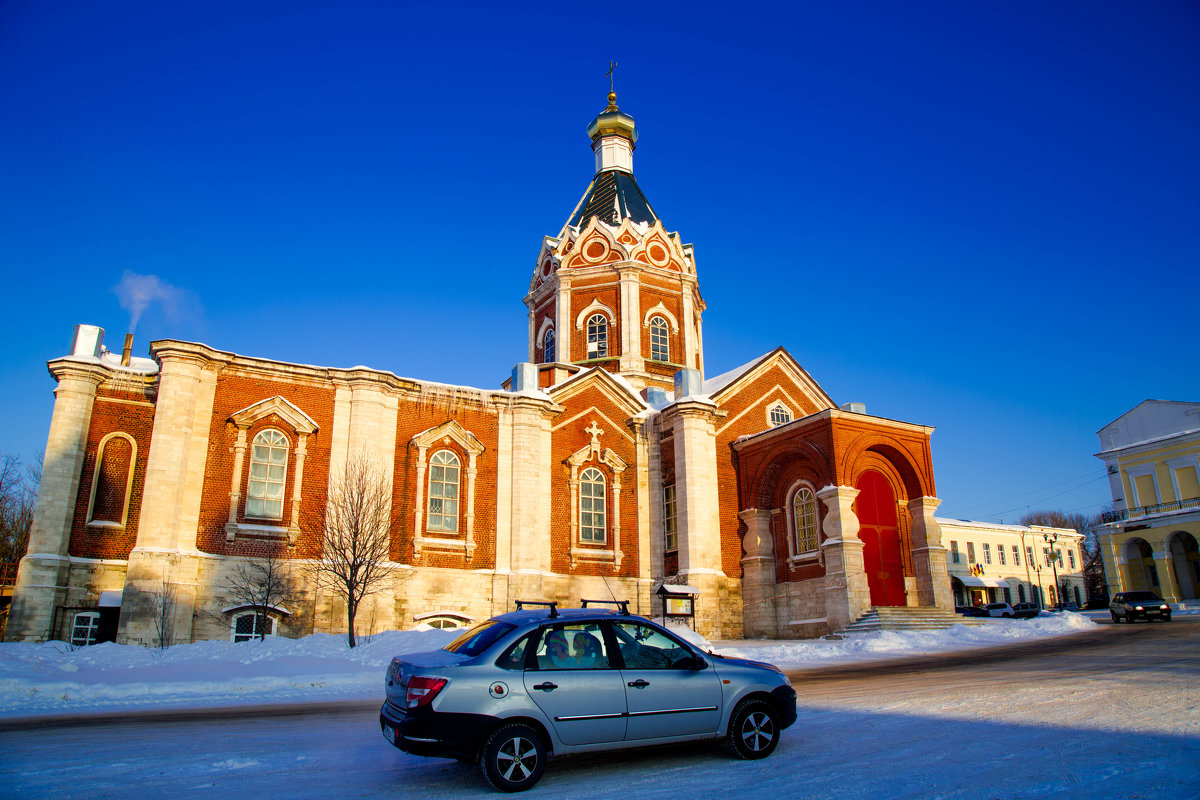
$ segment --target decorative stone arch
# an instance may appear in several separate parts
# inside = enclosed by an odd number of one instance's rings
[[[610,307],[601,302],[598,298],[594,298],[590,304],[580,311],[576,318],[575,322],[576,330],[579,331],[583,330],[588,319],[593,315],[598,313],[604,315],[608,320],[610,327],[615,327],[616,323],[616,314]]]
[[[467,563],[471,562],[477,546],[474,538],[475,493],[478,469],[477,459],[486,449],[477,437],[453,419],[420,433],[411,439],[409,445],[417,450],[413,545],[414,562],[420,559],[423,548],[462,552]],[[430,449],[448,443],[453,443],[467,455],[468,462],[465,469],[466,483],[466,503],[463,512],[463,536],[445,536],[431,535],[424,531],[425,479]]]
[[[653,316],[661,316],[669,323],[670,329],[673,334],[678,334],[679,330],[679,324],[675,316],[659,301],[656,305],[647,310],[643,318],[643,327],[648,327]]]
[[[626,250],[607,229],[599,224],[597,218],[593,218],[577,238],[567,265],[574,268],[597,266],[627,260]]]
[[[815,490],[834,482],[832,472],[828,466],[828,455],[816,444],[809,441],[794,441],[786,444],[774,452],[769,460],[762,465],[755,475],[749,476],[749,484],[753,487],[749,495],[750,507],[772,509],[780,507],[784,499],[780,493],[779,481],[781,473],[790,472],[793,464],[800,463],[812,470],[811,482],[815,485]]]
[[[592,436],[590,442],[563,461],[569,470],[568,484],[571,501],[569,532],[570,540],[568,553],[571,567],[575,568],[580,560],[611,562],[614,572],[620,568],[623,558],[620,542],[620,506],[621,476],[627,467],[627,463],[609,448],[601,448],[598,437],[604,433],[593,419],[589,427],[584,430]],[[581,470],[591,464],[599,464],[606,468],[612,502],[611,524],[612,548],[583,547],[580,541],[580,523],[579,490]]]
[[[89,499],[86,526],[94,528],[107,528],[122,529],[126,526],[132,490],[133,477],[136,465],[137,445],[132,436],[122,431],[115,431],[104,436],[98,443]],[[97,518],[95,504],[98,486],[102,483],[104,476],[104,460],[109,444],[114,440],[121,440],[129,445],[130,450],[128,463],[122,489],[121,509],[117,520]]]
[[[548,329],[549,330],[554,330],[555,326],[552,316],[549,315],[544,318],[542,323],[536,334],[536,341],[540,346],[544,341],[544,337]]]
[[[228,518],[225,526],[226,540],[233,541],[238,533],[252,531],[259,535],[287,536],[290,545],[294,546],[299,534],[299,515],[307,437],[316,433],[320,429],[315,421],[291,402],[277,395],[253,404],[231,415],[228,421],[236,427],[237,433],[234,449],[234,464],[232,472]],[[248,447],[248,432],[257,422],[274,416],[280,427],[290,428],[296,439],[292,452],[292,494],[290,502],[290,515],[284,515],[288,522],[286,526],[238,524],[237,514],[240,502],[246,451]]]
[[[1125,566],[1127,579],[1123,587],[1127,590],[1143,590],[1160,591],[1161,581],[1154,559],[1154,553],[1153,548],[1149,541],[1139,536],[1128,538],[1121,547],[1122,559]]]
[[[935,497],[931,478],[924,469],[915,464],[898,441],[887,435],[875,432],[863,434],[854,439],[843,455],[841,472],[849,484],[853,484],[867,463],[881,464],[886,462],[893,476],[903,487],[903,492],[897,492],[897,498],[903,495],[911,499],[926,496]]]

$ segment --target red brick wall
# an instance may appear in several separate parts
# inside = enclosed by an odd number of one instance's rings
[[[541,335],[543,324],[548,317],[553,324],[556,311],[556,300],[552,298],[536,310],[534,318],[533,336],[535,337],[534,346],[534,357],[535,363],[541,363],[546,361],[542,346],[543,342]],[[556,351],[560,351],[562,347],[557,343],[560,332],[555,330]],[[555,361],[560,360],[560,352],[555,352]]]
[[[495,552],[498,460],[499,434],[498,418],[495,413],[469,401],[452,402],[451,398],[433,398],[427,401],[414,400],[401,402],[398,412],[393,490],[397,516],[393,528],[392,559],[404,563],[413,563],[412,541],[415,522],[418,448],[409,444],[416,435],[452,420],[474,435],[486,449],[476,459],[474,538],[477,546],[472,562],[468,564],[463,553],[423,548],[420,564],[425,566],[478,569],[495,568]],[[424,476],[422,526],[426,524],[429,486],[428,460],[438,449],[449,449],[459,456],[462,467],[460,478],[459,537],[465,540],[465,516],[467,505],[467,469],[469,460],[467,452],[451,439],[449,443],[439,442],[429,448]],[[435,536],[450,536],[444,532],[433,532]]]
[[[86,450],[80,478],[68,549],[70,556],[88,558],[127,559],[136,542],[147,459],[150,446],[154,415],[154,409],[144,394],[119,391],[101,387],[97,392],[88,429]],[[99,445],[106,435],[119,431],[130,436],[136,444],[133,479],[126,523],[123,529],[86,526]]]
[[[587,360],[587,330],[586,319],[582,328],[576,329],[576,317],[595,300],[612,310],[617,318],[611,321],[608,332],[608,357],[613,359],[612,370],[616,369],[615,359],[620,356],[620,325],[625,324],[622,318],[624,314],[619,301],[619,288],[615,282],[615,275],[611,275],[595,280],[572,283],[571,294],[571,309],[568,319],[570,327],[569,335],[571,339],[571,360],[575,362]]]
[[[327,494],[334,409],[334,389],[332,384],[319,385],[247,375],[225,370],[217,379],[197,536],[197,547],[204,552],[225,555],[261,555],[273,551],[286,557],[313,558],[320,553],[319,523]],[[276,538],[241,534],[231,543],[226,543],[224,527],[227,522],[237,428],[228,420],[235,412],[277,395],[283,397],[309,416],[318,426],[318,431],[307,437],[300,511],[301,533],[294,548],[283,547]],[[240,480],[239,522],[287,526],[291,518],[291,502],[295,477],[294,450],[298,437],[289,425],[272,415],[257,422],[248,430],[246,450]],[[284,500],[283,519],[279,521],[248,519],[244,515],[253,438],[265,428],[275,428],[284,434],[289,443]]]
[[[641,337],[641,350],[645,361],[650,362],[652,353],[650,329],[648,325],[644,325],[646,315],[650,310],[660,303],[672,314],[681,326],[687,324],[683,317],[681,298],[678,291],[658,290],[643,283],[639,294],[642,307],[637,318],[632,322],[640,327]],[[684,364],[683,339],[682,327],[677,330],[672,329],[668,318],[669,362],[676,365]],[[676,368],[671,368],[670,372],[674,372]]]
[[[573,420],[552,434],[551,453],[551,568],[554,572],[587,575],[636,576],[638,568],[637,467],[637,457],[634,441],[622,434],[630,432],[623,424],[628,414],[597,388],[588,388],[564,401],[565,411],[557,418]],[[580,561],[576,569],[571,570],[569,561],[571,506],[572,500],[568,482],[570,470],[565,461],[573,454],[590,443],[592,436],[585,431],[593,421],[605,432],[599,436],[601,450],[609,448],[625,462],[626,468],[621,475],[620,510],[620,541],[623,557],[621,567],[614,573],[610,562]],[[608,488],[607,509],[609,529],[609,543],[592,549],[612,549],[613,486],[612,469],[597,460],[584,465],[597,467],[605,474]],[[618,424],[622,426],[620,431],[612,429]],[[585,413],[592,409],[600,413]]]

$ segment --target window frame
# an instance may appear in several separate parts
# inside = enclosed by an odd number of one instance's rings
[[[292,449],[292,442],[284,432],[275,427],[263,427],[250,441],[250,456],[246,481],[246,499],[243,513],[246,518],[278,522],[284,520],[287,500],[286,492],[288,473],[288,462]],[[258,460],[256,451],[259,446],[259,440],[268,434],[276,434],[282,441],[282,445],[274,442],[264,443],[267,448],[267,458],[265,462]],[[266,502],[277,502],[279,506],[279,514],[267,513],[256,513],[251,511],[251,502],[264,502],[263,512],[266,512]],[[280,487],[278,500],[271,500],[265,492],[266,488],[276,484]],[[254,468],[259,462],[267,467],[267,475],[263,478],[256,478]],[[270,477],[270,469],[273,465],[282,468],[282,475],[277,482]],[[254,487],[255,483],[263,483],[265,493],[260,497],[255,494]],[[275,462],[271,460],[272,451],[282,450],[283,456],[281,461]]]
[[[990,543],[985,543],[982,543],[983,564],[987,565],[992,565],[991,547]]]
[[[543,333],[542,342],[542,359],[543,363],[553,363],[556,358],[556,343],[555,330],[552,325]]]
[[[788,505],[789,548],[793,560],[805,560],[815,558],[820,551],[820,513],[814,487],[806,481],[795,484],[790,493]],[[808,497],[803,502],[811,507],[811,530],[807,512],[803,512],[804,524],[802,529],[800,503],[806,492]],[[807,546],[811,541],[812,547]]]
[[[427,481],[425,530],[430,533],[455,536],[461,535],[461,527],[460,523],[462,491],[462,458],[453,450],[443,447],[430,455]],[[450,486],[454,486],[454,497],[448,498],[444,494],[434,497],[434,485],[441,487],[443,492]],[[440,469],[443,475],[451,468],[455,471],[455,477],[453,482],[443,479],[435,479],[435,473]],[[439,463],[435,460],[444,455],[453,460],[453,467],[448,463]],[[453,503],[454,510],[451,515],[444,510],[447,499]],[[434,502],[441,502],[443,510],[434,512]],[[452,522],[452,527],[446,527],[444,523],[448,517]],[[441,524],[435,526],[433,522],[435,515]]]
[[[580,515],[579,526],[579,540],[582,545],[602,546],[608,544],[608,501],[607,494],[608,480],[604,472],[595,466],[588,466],[580,473],[578,495]],[[595,506],[598,496],[585,494],[585,487],[595,487],[599,485],[600,525],[585,524],[585,515],[595,516],[597,512]],[[600,538],[588,538],[590,532],[593,537],[598,530]]]
[[[103,528],[125,528],[128,522],[128,515],[132,492],[132,487],[137,458],[137,442],[131,435],[123,431],[115,431],[104,436],[98,444],[92,478],[87,514],[87,526]],[[130,448],[129,462],[125,480],[123,502],[119,520],[95,519],[95,506],[98,486],[103,472],[104,459],[109,445],[113,439],[121,439],[127,442]]]
[[[70,643],[72,647],[82,647],[96,644],[99,633],[100,612],[95,610],[76,612],[72,618],[72,625]],[[89,622],[81,641],[78,634],[81,617]]]
[[[766,410],[766,416],[768,427],[773,428],[788,424],[794,420],[795,416],[789,407],[780,401],[776,401],[768,406]]]
[[[649,327],[651,350],[651,361],[670,363],[670,325],[662,315],[655,315],[650,320]]]
[[[268,636],[276,636],[278,619],[270,613],[260,614],[252,609],[233,614],[230,623],[230,642],[237,643],[263,639]],[[258,631],[256,622],[252,623],[252,633],[238,633],[237,628],[238,620],[251,616],[252,620],[265,619],[269,625],[269,630],[261,635]]]
[[[605,358],[609,358],[608,333],[611,322],[605,314],[597,312],[588,317],[585,327],[586,334],[585,343],[585,356],[587,360]],[[592,353],[592,343],[596,343],[596,352]]]

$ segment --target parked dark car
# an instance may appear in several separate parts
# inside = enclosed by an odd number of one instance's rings
[[[1057,605],[1054,610],[1057,611],[1080,612],[1080,608],[1078,604],[1074,602],[1069,602]]]
[[[1148,621],[1159,619],[1169,622],[1171,618],[1171,607],[1160,597],[1151,591],[1129,591],[1115,594],[1109,606],[1112,619],[1114,623],[1122,621],[1129,623],[1139,618]]]
[[[1013,604],[1013,614],[1015,618],[1025,619],[1030,618],[1034,618],[1038,616],[1040,611],[1036,603],[1029,602]]]
[[[986,617],[990,616],[989,612],[984,608],[977,606],[955,606],[955,612],[964,616],[971,617]]]

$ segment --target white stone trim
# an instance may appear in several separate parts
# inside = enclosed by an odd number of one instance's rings
[[[615,572],[620,566],[624,555],[620,547],[620,506],[621,474],[627,467],[626,462],[610,449],[601,450],[598,437],[604,433],[593,421],[586,431],[592,435],[589,444],[569,456],[564,462],[569,468],[568,486],[571,499],[569,530],[570,541],[569,550],[570,565],[573,569],[581,559],[611,561]],[[598,550],[580,541],[581,532],[579,502],[580,481],[579,476],[581,467],[592,462],[598,462],[608,467],[611,474],[611,481],[606,480],[606,512],[609,505],[607,501],[611,496],[611,513],[607,527],[611,532],[612,550]]]
[[[670,323],[670,328],[672,333],[678,334],[679,330],[679,324],[676,318],[660,301],[646,312],[643,319],[643,327],[648,327],[651,319],[655,316],[661,316]]]
[[[580,311],[576,318],[575,327],[577,331],[583,330],[587,320],[594,314],[599,313],[605,315],[608,320],[610,328],[615,326],[616,316],[615,312],[606,305],[600,302],[598,298],[594,298],[590,304]]]
[[[1129,508],[1133,508],[1158,504],[1163,502],[1162,495],[1157,476],[1157,463],[1152,463],[1126,467],[1125,472],[1129,478],[1130,488],[1135,501]],[[1137,477],[1151,476],[1153,482],[1156,495],[1154,503],[1147,503],[1140,497],[1137,486]]]
[[[420,559],[422,547],[459,550],[464,553],[466,561],[470,564],[477,545],[474,538],[475,497],[477,474],[477,457],[485,451],[484,445],[471,433],[453,419],[415,435],[410,442],[410,446],[416,446],[418,453],[416,468],[417,478],[415,491],[413,540],[414,560]],[[461,512],[463,524],[461,537],[428,536],[424,528],[425,477],[430,448],[444,441],[454,442],[467,453],[468,463],[463,472],[466,478],[466,503]]]
[[[131,435],[122,431],[115,431],[104,436],[98,444],[96,458],[93,473],[86,520],[87,527],[116,528],[125,528],[128,517],[128,512],[132,491],[133,476],[135,471],[137,452],[137,444]],[[105,449],[109,441],[114,438],[122,438],[128,441],[131,447],[131,455],[126,478],[121,518],[119,522],[108,520],[94,520],[94,504],[97,485]]]

